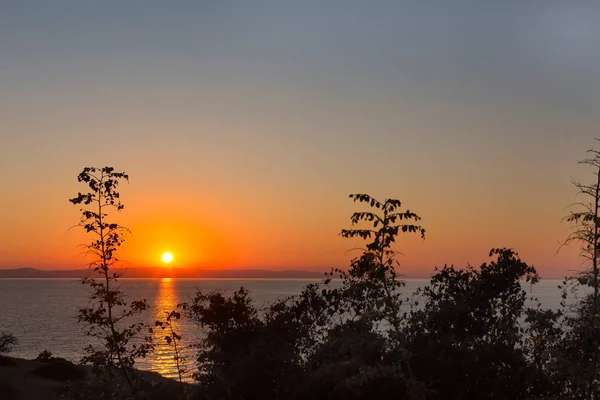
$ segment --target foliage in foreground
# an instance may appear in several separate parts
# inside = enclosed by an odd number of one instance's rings
[[[84,324],[86,333],[94,342],[85,349],[87,354],[81,362],[94,366],[97,373],[103,373],[108,382],[112,380],[117,369],[129,387],[133,389],[135,376],[133,367],[136,359],[144,357],[152,347],[149,336],[143,336],[144,330],[149,327],[138,321],[129,322],[136,316],[149,308],[145,299],[128,301],[118,285],[118,280],[124,275],[116,266],[117,260],[116,253],[124,241],[127,229],[116,223],[108,221],[109,210],[120,211],[124,208],[117,189],[121,180],[128,180],[128,175],[121,172],[115,172],[112,167],[97,168],[93,167],[85,167],[78,177],[78,181],[87,185],[89,191],[77,195],[69,201],[80,206],[81,218],[79,225],[93,238],[90,244],[82,246],[86,255],[92,258],[89,265],[90,271],[89,275],[81,280],[90,290],[89,305],[79,308],[79,322]]]
[[[593,293],[576,304],[576,309],[544,310],[527,293],[539,280],[536,270],[511,249],[502,248],[490,250],[491,261],[480,266],[461,269],[446,265],[434,273],[429,284],[409,299],[402,299],[402,283],[397,279],[392,244],[400,232],[425,234],[423,228],[415,224],[396,225],[396,221],[418,222],[418,216],[408,211],[398,212],[401,203],[393,199],[380,202],[366,195],[352,195],[375,208],[375,212],[359,212],[352,216],[352,223],[366,222],[370,227],[341,231],[344,237],[358,236],[369,241],[361,256],[353,260],[348,271],[333,270],[320,284],[308,284],[301,294],[260,308],[253,303],[249,292],[243,288],[228,296],[218,292],[197,294],[193,301],[183,305],[186,314],[198,324],[201,332],[195,377],[199,384],[198,399],[432,399],[591,399],[600,397],[599,375],[590,361],[597,352],[598,323],[589,323],[590,310],[596,308]],[[337,275],[341,278],[337,286],[331,279]]]
[[[421,399],[529,399],[556,394],[558,390],[531,360],[523,342],[527,330],[519,325],[526,312],[527,290],[521,286],[537,281],[535,269],[520,260],[517,254],[508,249],[492,250],[496,259],[477,268],[459,270],[447,265],[432,277],[430,285],[418,293],[421,305],[398,315],[399,324],[382,328],[371,315],[350,312],[339,304],[352,301],[341,294],[353,290],[353,283],[322,291],[318,285],[308,285],[299,296],[277,302],[260,311],[252,302],[249,293],[243,288],[228,297],[220,293],[199,294],[185,309],[206,334],[199,351],[197,379],[202,388],[200,398],[211,399],[357,399],[380,398]],[[360,280],[357,292],[361,293],[366,282]]]
[[[200,337],[194,376],[198,383],[197,399],[388,399],[589,399],[600,399],[599,353],[600,332],[598,272],[597,257],[600,252],[600,153],[593,152],[594,158],[583,162],[596,167],[597,179],[593,185],[575,184],[581,193],[593,199],[590,203],[576,203],[584,211],[574,211],[566,218],[576,226],[566,242],[581,242],[583,257],[590,261],[591,267],[576,278],[564,280],[562,309],[543,310],[527,292],[539,279],[534,267],[522,261],[515,251],[506,248],[492,249],[489,255],[492,259],[477,268],[445,266],[434,273],[429,284],[410,298],[404,299],[402,293],[403,282],[397,278],[394,244],[400,233],[418,233],[424,238],[425,230],[419,225],[420,217],[408,210],[402,211],[399,200],[387,199],[381,202],[365,194],[350,195],[353,200],[370,206],[372,210],[354,213],[351,218],[353,228],[341,231],[343,237],[368,240],[361,255],[352,260],[349,270],[332,270],[320,284],[308,284],[300,294],[259,308],[244,287],[229,296],[219,292],[205,293],[198,291],[192,301],[181,305],[186,316],[197,323]],[[183,338],[173,330],[170,319],[179,317],[179,311],[172,311],[165,322],[157,322],[157,327],[167,329],[165,339],[174,346],[175,360],[180,361],[177,344]],[[100,240],[87,248],[97,251],[102,243],[103,214],[82,210],[92,224],[83,226],[96,233],[100,228]],[[96,286],[106,291],[92,299],[102,299],[113,279],[107,274],[113,250],[98,265],[106,280]],[[567,301],[569,288],[589,285],[593,291],[569,305]],[[131,357],[131,364],[124,364],[108,346],[102,358],[121,368],[133,365],[133,351],[122,353]],[[72,200],[89,204],[91,193]],[[179,364],[181,398],[192,392],[184,391]],[[113,249],[120,244],[121,236],[116,234]],[[108,230],[121,228],[116,225],[105,225]]]

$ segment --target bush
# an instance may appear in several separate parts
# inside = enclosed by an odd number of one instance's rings
[[[85,369],[81,367],[64,360],[51,360],[32,371],[33,374],[46,379],[61,381],[71,381],[84,379],[87,375]]]
[[[50,361],[50,360],[54,359],[54,358],[51,352],[47,350],[45,350],[41,352],[36,358],[37,361],[46,362]]]
[[[11,351],[13,346],[18,344],[18,342],[17,338],[13,335],[9,333],[2,332],[1,334],[0,332],[0,356],[2,356],[10,352]]]

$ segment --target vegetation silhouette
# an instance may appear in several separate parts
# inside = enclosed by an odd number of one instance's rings
[[[92,242],[82,246],[86,255],[93,259],[89,264],[90,272],[81,282],[89,287],[91,291],[88,306],[78,308],[78,320],[85,325],[85,334],[96,341],[86,347],[82,363],[91,365],[110,382],[114,376],[114,370],[118,369],[130,389],[135,389],[135,375],[133,367],[137,358],[145,357],[152,347],[150,334],[140,337],[148,325],[138,321],[130,322],[132,318],[150,308],[145,299],[128,302],[117,282],[124,275],[115,265],[118,261],[116,255],[118,248],[122,245],[127,228],[108,220],[110,210],[121,211],[124,207],[117,189],[120,181],[129,179],[127,174],[115,171],[113,167],[86,167],[78,176],[78,181],[87,185],[90,191],[83,193],[79,192],[77,196],[68,200],[75,205],[79,205],[82,216],[78,225],[93,236]]]
[[[358,211],[350,217],[354,228],[342,230],[341,235],[349,238],[358,237],[367,241],[360,256],[352,260],[349,270],[333,269],[320,284],[308,284],[301,293],[260,308],[253,303],[249,292],[242,287],[230,297],[218,292],[206,293],[198,292],[192,302],[182,305],[186,315],[197,323],[203,335],[199,345],[195,378],[200,383],[197,399],[388,399],[596,399],[600,397],[597,360],[599,339],[597,307],[598,210],[600,181],[599,176],[595,185],[575,185],[592,200],[583,211],[574,211],[566,218],[576,226],[567,243],[583,243],[582,252],[590,262],[590,268],[561,285],[564,301],[560,310],[545,310],[528,292],[540,280],[536,269],[522,260],[514,249],[498,248],[490,250],[491,262],[459,269],[449,265],[435,271],[428,285],[415,293],[412,298],[403,299],[394,258],[398,252],[390,247],[399,233],[425,233],[418,216],[408,210],[399,212],[401,204],[398,200],[379,201],[366,194],[351,195],[351,199],[371,206],[375,211]],[[569,292],[584,284],[592,286],[593,292],[568,306]],[[594,158],[583,161],[600,171],[600,155],[592,150]],[[369,227],[355,227],[360,221]]]
[[[411,355],[409,362],[413,376],[427,387],[427,399],[525,399],[538,398],[545,391],[539,387],[535,365],[531,365],[522,345],[523,333],[522,320],[526,313],[527,290],[522,285],[535,283],[539,280],[535,268],[523,262],[512,249],[491,249],[489,256],[497,258],[476,268],[469,266],[464,269],[457,269],[453,266],[445,266],[434,273],[429,285],[417,292],[424,306],[419,309],[413,309],[408,313],[403,334],[403,347],[410,350]]]
[[[595,399],[600,397],[599,351],[600,341],[599,291],[598,280],[599,271],[598,260],[600,253],[600,151],[592,147],[587,151],[588,157],[577,162],[592,169],[595,179],[588,183],[571,180],[577,191],[577,201],[572,204],[565,220],[572,224],[572,230],[562,245],[574,244],[579,246],[584,268],[574,276],[565,278],[561,287],[563,291],[562,309],[555,313],[547,312],[545,316],[547,325],[550,321],[564,328],[558,332],[554,331],[548,341],[548,345],[555,353],[555,358],[561,362],[560,368],[554,368],[553,379],[562,383],[566,393],[576,393],[583,399]],[[568,295],[584,291],[583,297],[578,301],[567,303]],[[574,371],[567,375],[564,370]]]
[[[18,344],[18,342],[17,338],[13,335],[9,333],[4,332],[0,332],[0,358],[4,356],[10,352],[14,346]]]
[[[343,237],[359,237],[368,241],[361,255],[353,260],[348,271],[332,270],[321,283],[308,285],[300,295],[281,300],[261,309],[254,305],[248,291],[242,288],[229,297],[217,292],[205,294],[199,291],[192,302],[182,305],[188,316],[196,322],[205,335],[199,344],[196,378],[200,386],[197,399],[357,399],[380,398],[425,399],[523,399],[552,392],[542,385],[536,366],[530,363],[523,345],[521,321],[525,316],[527,295],[522,283],[534,284],[539,280],[535,268],[523,262],[512,249],[493,249],[490,254],[495,260],[478,268],[468,267],[463,271],[447,265],[434,274],[429,286],[417,293],[423,305],[405,308],[401,292],[402,282],[397,279],[394,257],[398,252],[390,247],[399,233],[418,233],[424,238],[424,228],[412,223],[421,219],[409,210],[398,212],[401,202],[391,199],[380,202],[366,194],[349,196],[380,212],[355,212],[351,218],[352,225],[365,221],[370,228],[356,227],[340,232]],[[337,287],[332,286],[334,276],[341,278]]]
[[[409,296],[403,292],[404,282],[399,279],[396,242],[400,234],[416,234],[425,239],[420,216],[403,207],[398,199],[380,201],[367,194],[350,194],[352,201],[369,208],[351,214],[351,227],[340,232],[341,237],[363,239],[360,255],[351,261],[348,269],[331,269],[319,283],[307,284],[299,294],[258,306],[244,287],[232,293],[197,291],[190,301],[180,304],[153,327],[164,331],[164,341],[172,347],[178,374],[176,386],[147,387],[135,376],[134,362],[154,348],[145,335],[146,324],[130,320],[149,307],[144,300],[127,301],[116,282],[123,274],[116,269],[116,253],[128,230],[108,219],[109,210],[123,210],[117,186],[129,177],[110,168],[85,168],[78,178],[91,189],[69,201],[83,206],[81,226],[95,239],[83,249],[93,257],[89,276],[81,281],[91,288],[90,303],[79,310],[79,318],[95,343],[87,347],[83,361],[110,378],[117,369],[128,387],[114,386],[111,391],[73,390],[73,385],[61,395],[61,399],[151,399],[173,398],[205,400],[394,399],[418,400],[475,399],[503,400],[600,399],[599,349],[600,337],[598,262],[600,247],[600,152],[591,148],[590,157],[579,162],[592,167],[596,178],[589,185],[573,181],[580,196],[565,219],[574,226],[563,245],[579,245],[586,268],[561,283],[562,303],[558,310],[545,309],[529,290],[540,281],[535,267],[522,260],[513,248],[495,248],[489,251],[490,260],[477,267],[469,265],[461,269],[449,264],[435,269],[427,285]],[[181,349],[188,346],[196,347],[194,385],[184,382],[187,373]],[[198,327],[187,337],[176,331],[174,322],[186,317]],[[8,333],[0,336],[0,356],[8,352],[17,339]],[[37,361],[48,362],[55,358],[45,351]]]
[[[198,324],[205,335],[199,344],[196,378],[200,385],[199,398],[213,399],[222,398],[268,399],[291,398],[357,398],[383,396],[387,393],[418,393],[420,386],[404,374],[407,353],[399,348],[399,339],[402,329],[400,314],[402,303],[400,289],[404,284],[397,279],[394,256],[398,253],[391,248],[399,233],[419,233],[423,238],[426,230],[412,222],[420,221],[419,216],[408,210],[400,212],[401,202],[392,198],[381,202],[366,194],[352,194],[351,199],[369,205],[374,211],[355,212],[350,219],[354,228],[342,230],[341,235],[348,238],[358,237],[369,240],[361,256],[353,259],[349,271],[335,269],[328,273],[322,283],[308,285],[300,295],[278,301],[261,310],[254,305],[248,291],[242,288],[229,298],[218,292],[205,294],[199,291],[192,302],[181,305],[188,316]],[[331,286],[333,277],[340,277],[339,287]],[[368,228],[354,226],[362,222],[367,224]]]
[[[166,332],[164,339],[167,345],[172,346],[173,350],[173,358],[175,362],[176,369],[178,376],[178,380],[181,393],[181,399],[185,398],[186,393],[183,378],[187,372],[185,365],[186,357],[182,354],[180,342],[181,342],[182,338],[181,334],[177,332],[174,323],[174,321],[180,320],[181,314],[177,309],[166,313],[166,316],[164,320],[159,320],[155,321],[155,326]]]

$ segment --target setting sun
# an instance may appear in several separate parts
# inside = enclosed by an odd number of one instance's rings
[[[173,261],[173,255],[171,253],[165,252],[167,253],[163,253],[161,258],[163,262],[168,264],[169,263]]]

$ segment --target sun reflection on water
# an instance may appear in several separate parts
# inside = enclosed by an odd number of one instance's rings
[[[178,379],[177,368],[175,358],[175,354],[173,346],[166,343],[165,338],[169,332],[168,328],[163,330],[159,327],[154,327],[153,332],[153,342],[155,346],[155,350],[150,359],[150,367],[152,371],[157,372],[166,377]],[[175,309],[179,301],[172,278],[162,278],[159,282],[158,294],[153,308],[154,314],[154,319],[164,322],[168,313]],[[172,320],[173,327],[176,332],[181,334],[181,325],[179,320]],[[185,375],[186,380],[189,380],[189,376]],[[183,351],[183,344],[181,344],[182,349]]]

